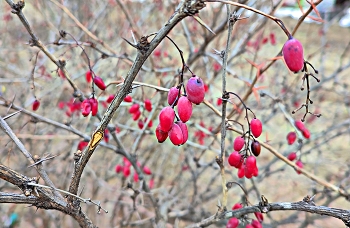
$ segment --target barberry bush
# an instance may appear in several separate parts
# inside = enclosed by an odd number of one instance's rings
[[[349,30],[337,26],[337,16],[320,12],[317,7],[322,1],[296,2],[299,20],[276,17],[284,1],[217,0],[149,1],[124,1],[120,0],[98,1],[6,1],[1,2],[0,110],[1,142],[0,179],[1,227],[205,227],[338,227],[350,225],[349,196],[349,97],[347,76],[350,72]],[[339,11],[339,15],[348,8],[343,6]]]

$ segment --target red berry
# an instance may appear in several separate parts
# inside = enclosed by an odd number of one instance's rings
[[[83,116],[85,117],[89,115],[91,111],[91,104],[89,99],[87,99],[83,101],[81,105],[81,111]]]
[[[259,155],[261,151],[261,145],[258,141],[254,140],[251,145],[251,149],[252,153],[256,156],[260,156]]]
[[[85,77],[86,75],[86,80],[89,84],[92,80],[92,72],[91,71],[87,71]]]
[[[294,123],[296,128],[300,131],[304,131],[305,127],[303,122],[299,120],[296,120],[298,121],[294,121],[296,122]]]
[[[153,54],[154,54],[155,57],[160,57],[161,56],[161,52],[158,48],[157,50],[155,50]]]
[[[93,80],[97,87],[98,87],[102,90],[105,90],[106,88],[106,86],[102,78],[101,78],[97,76],[95,76]]]
[[[268,37],[265,37],[264,39],[263,37],[262,44],[266,44],[268,41]]]
[[[155,132],[157,138],[159,143],[161,143],[165,141],[166,140],[168,136],[168,132],[163,132],[165,131],[160,130],[160,125],[158,125]]]
[[[147,127],[151,128],[153,125],[153,121],[151,119],[150,121],[147,126]],[[145,123],[147,120],[146,118]]]
[[[63,73],[65,72],[60,69],[58,69],[58,72],[59,76],[63,78],[64,80],[66,78],[65,74]]]
[[[263,214],[259,212],[254,212],[255,215],[257,219],[260,223],[262,223],[264,218],[263,219]]]
[[[124,99],[125,102],[130,102],[128,103],[132,102],[132,97],[129,95],[127,95]]]
[[[243,158],[241,154],[240,154],[236,151],[232,152],[228,158],[228,163],[232,166],[236,168],[240,168],[241,167],[243,162]]]
[[[154,179],[150,179],[149,183],[149,187],[151,190],[154,186]]]
[[[257,169],[256,162],[256,158],[253,156],[249,156],[246,158],[245,167],[245,176],[248,178],[252,177],[255,172],[256,174],[256,167]]]
[[[243,178],[245,175],[245,164],[243,164],[239,167],[241,168],[238,168],[238,174],[237,172],[238,178]]]
[[[186,123],[190,118],[192,114],[192,104],[188,99],[186,96],[183,96],[179,98],[177,106],[179,118],[180,118],[182,122]]]
[[[138,179],[138,175],[135,171],[133,178],[134,182],[138,182],[139,178]]]
[[[234,218],[229,219],[227,223],[226,228],[237,228],[239,224],[239,220],[237,218],[233,217]]]
[[[298,168],[303,168],[304,165],[303,164],[301,160],[299,160],[296,162],[296,166],[300,167]],[[298,169],[295,171],[299,174],[301,174],[301,171]]]
[[[302,45],[299,40],[292,38],[294,37],[290,37],[290,38],[284,45],[282,50],[283,56],[287,66],[291,71],[296,73],[297,72],[303,69],[304,63],[303,53],[303,49]]]
[[[197,76],[193,75],[188,81],[186,85],[186,90],[188,99],[192,102],[192,103],[197,104],[201,103],[204,99],[205,93],[204,83],[203,83],[202,79]]]
[[[222,98],[218,98],[217,100],[217,104],[218,106],[222,105]]]
[[[81,141],[80,141],[78,145],[78,150],[82,150],[81,151],[87,146],[89,142]]]
[[[62,110],[63,108],[64,110],[65,105],[66,104],[62,101],[61,100],[58,104],[58,108]]]
[[[252,134],[257,138],[261,135],[262,131],[262,124],[260,120],[256,118],[254,118],[253,120],[252,118],[250,125]]]
[[[144,102],[145,108],[148,112],[152,111],[152,104],[150,100],[148,99],[147,98]]]
[[[140,107],[139,104],[136,103],[134,104],[129,108],[129,112],[130,114],[134,114],[134,113],[138,112]]]
[[[144,173],[147,175],[151,175],[152,173],[149,167],[145,166],[144,165],[143,172]]]
[[[126,167],[130,167],[132,165],[130,161],[125,157],[123,157],[123,162]]]
[[[143,129],[144,126],[144,122],[141,120],[139,120],[138,123],[138,127],[141,129]]]
[[[128,177],[130,174],[130,167],[126,166],[124,166],[123,169],[123,173],[124,177]]]
[[[234,210],[238,209],[243,208],[242,204],[240,203],[236,203],[232,208],[232,210]]]
[[[119,173],[123,171],[124,167],[118,164],[117,166],[116,164],[115,171],[117,173]]]
[[[109,96],[106,101],[107,103],[111,103],[113,100],[115,96],[116,95],[109,95]]]
[[[91,106],[91,112],[92,116],[96,116],[96,115],[98,111],[98,103],[97,99],[93,98],[91,98],[89,99]]]
[[[188,129],[186,124],[181,121],[178,121],[177,123],[181,129],[183,136],[183,140],[182,144],[186,143],[186,142],[188,139]]]
[[[40,104],[40,102],[41,101],[35,100],[32,105],[32,110],[35,111],[39,108]]]
[[[175,101],[179,93],[179,89],[177,87],[174,87],[170,88],[170,89],[168,93],[168,103],[169,105],[173,105],[173,104]]]
[[[291,145],[296,141],[297,136],[295,132],[289,132],[286,138],[287,138],[288,144]]]
[[[274,33],[270,33],[270,41],[271,45],[276,45],[276,41],[275,34]]]
[[[172,127],[174,120],[175,117],[175,113],[173,109],[169,106],[167,106],[162,109],[159,115],[159,120],[160,130],[164,131],[165,132],[169,132]]]
[[[135,121],[139,119],[141,115],[141,113],[139,109],[136,113],[133,113],[132,119]]]
[[[179,125],[175,123],[172,126],[172,127],[169,132],[169,138],[171,142],[175,145],[181,145],[183,142],[183,134],[181,129]]]
[[[250,224],[248,224],[244,227],[247,228],[255,228]]]
[[[256,220],[252,220],[252,221],[251,225],[255,228],[263,228],[262,224]]]
[[[233,146],[234,150],[236,151],[240,151],[244,146],[245,145],[245,141],[243,137],[239,136],[237,136],[234,141]]]
[[[296,159],[297,155],[295,152],[292,152],[287,156],[288,160],[293,161]]]
[[[309,130],[306,128],[302,131],[303,136],[307,139],[309,139],[311,135]]]

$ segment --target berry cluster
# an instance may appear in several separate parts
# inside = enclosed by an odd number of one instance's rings
[[[260,120],[255,118],[249,122],[250,129],[247,133],[252,137],[253,136],[255,137],[252,142],[251,143],[250,151],[255,156],[249,155],[248,150],[249,152],[248,146],[244,147],[245,145],[249,145],[249,139],[246,144],[245,135],[236,137],[233,144],[234,152],[229,155],[228,159],[228,163],[232,166],[238,169],[238,177],[241,178],[245,177],[249,179],[254,176],[258,176],[258,168],[256,164],[256,159],[254,156],[258,157],[261,151],[261,146],[259,142],[255,138],[257,138],[261,135],[262,131],[262,124]],[[253,135],[251,136],[250,133]]]
[[[294,122],[295,127],[303,134],[304,138],[309,139],[311,136],[310,132],[305,126],[303,122],[298,120]],[[293,145],[297,138],[297,136],[296,132],[289,132],[286,138],[289,145]],[[292,152],[287,156],[288,160],[293,161],[297,159],[297,154],[296,152]],[[304,168],[302,167],[304,166],[302,162],[299,157],[295,164],[300,168]],[[298,170],[295,171],[299,174],[302,173]]]
[[[124,177],[125,178],[126,178],[130,175],[131,171],[131,163],[128,159],[124,157],[123,160],[123,164],[117,164],[115,167],[115,171],[117,174],[122,173]],[[145,175],[152,175],[152,173],[151,169],[147,166],[143,166],[142,170]],[[137,173],[135,170],[133,177],[134,182],[138,182],[139,178]],[[154,180],[152,178],[150,181],[149,187],[152,188],[154,184]],[[140,162],[137,162],[137,166],[140,167],[142,167],[141,166]]]
[[[135,103],[129,108],[129,113],[132,115],[132,119],[135,121],[139,120],[138,121],[138,127],[141,129],[143,129],[145,122],[146,124],[147,118],[146,118],[143,120],[140,119],[141,113],[142,115],[140,108],[141,107],[140,104],[136,103]],[[149,99],[145,99],[144,102],[143,106],[146,111],[151,112],[153,108],[152,109],[152,104],[150,100]],[[129,95],[124,98],[124,101],[129,103],[132,102],[132,97]],[[151,119],[147,126],[147,127],[151,128],[153,124]]]
[[[254,228],[261,228],[263,227],[261,223],[262,223],[263,219],[263,217],[262,213],[258,212],[256,212],[254,213],[257,219],[258,220],[253,219],[251,223],[246,225],[245,227]],[[237,218],[233,217],[234,218],[229,219],[226,225],[226,228],[237,228],[239,225],[239,221]],[[243,208],[242,204],[238,203],[236,203],[232,208],[232,210],[235,210]]]
[[[193,75],[188,81],[186,85],[185,96],[180,96],[181,86],[171,88],[168,93],[168,102],[169,106],[163,108],[159,114],[159,124],[156,129],[156,136],[159,143],[163,142],[169,137],[170,141],[175,145],[182,145],[187,141],[188,137],[188,129],[186,123],[190,118],[192,114],[192,103],[199,105],[204,99],[205,93],[204,83],[200,77]],[[177,106],[177,110],[178,116],[175,114],[174,107]],[[177,121],[174,122],[176,116]]]
[[[96,116],[98,111],[98,102],[96,98],[92,97],[93,98],[86,99],[82,102],[81,107],[82,116],[87,117],[91,112],[92,116]]]

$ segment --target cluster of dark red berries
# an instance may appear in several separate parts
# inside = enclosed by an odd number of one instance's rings
[[[131,175],[131,163],[128,159],[124,157],[123,160],[123,165],[119,164],[115,166],[115,171],[117,174],[122,173],[125,179],[126,178]],[[143,166],[142,170],[145,175],[152,175],[152,173],[151,169],[147,166]],[[139,180],[139,178],[137,173],[135,170],[133,177],[134,182],[138,182]],[[154,184],[154,180],[152,179],[150,179],[149,186],[151,188],[153,188]],[[141,166],[140,162],[137,162],[137,166],[140,167],[142,167]]]
[[[258,212],[256,212],[254,213],[257,219],[258,220],[253,219],[251,223],[246,225],[245,227],[248,228],[261,228],[263,227],[261,223],[262,223],[263,219],[263,217],[262,213]],[[237,218],[233,217],[234,218],[229,219],[226,225],[226,228],[237,228],[239,225],[239,221]],[[242,204],[238,203],[236,203],[232,208],[232,210],[236,210],[242,208],[243,208]]]
[[[232,166],[238,169],[238,177],[241,178],[245,177],[249,179],[254,176],[258,176],[258,168],[256,164],[256,158],[253,156],[259,156],[261,150],[261,146],[259,142],[254,139],[251,145],[250,149],[253,155],[248,156],[247,148],[243,149],[246,143],[244,136],[239,136],[235,138],[233,145],[234,151],[228,158],[228,163]],[[260,120],[255,118],[250,121],[250,131],[253,136],[257,138],[261,135],[262,131],[262,124]]]
[[[186,123],[190,118],[192,114],[192,103],[199,105],[204,99],[205,93],[204,83],[200,77],[193,75],[188,81],[186,85],[186,92],[184,96],[180,96],[180,87],[173,87],[169,90],[168,95],[168,102],[169,106],[163,108],[159,114],[159,124],[156,129],[156,136],[159,143],[163,142],[169,137],[170,141],[175,145],[182,145],[187,141],[188,137],[188,129]],[[177,106],[178,116],[175,115],[174,107]],[[174,122],[176,116],[177,121]]]
[[[141,113],[142,115],[140,108],[141,107],[139,103],[135,103],[129,108],[129,112],[132,116],[132,119],[135,121],[139,120],[138,121],[138,127],[141,129],[143,129],[144,125],[147,121],[147,118],[143,119],[145,120],[140,119]],[[143,106],[146,111],[151,112],[152,110],[152,104],[150,100],[149,99],[145,99],[144,102]],[[124,98],[125,103],[126,102],[132,102],[132,97],[129,95]],[[152,127],[153,123],[151,119],[147,126],[148,128]]]
[[[294,124],[297,129],[303,134],[304,138],[309,139],[311,136],[310,131],[307,129],[302,121],[299,120],[294,122]],[[297,138],[297,134],[294,132],[289,132],[286,138],[289,145],[293,145]],[[291,152],[287,157],[290,161],[294,161],[297,157],[297,155],[295,152]],[[296,161],[296,166],[303,168],[303,164],[301,160],[300,159]],[[301,173],[299,170],[295,171],[299,174]]]

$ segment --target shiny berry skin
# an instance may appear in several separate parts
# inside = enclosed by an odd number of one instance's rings
[[[85,77],[86,75],[86,80],[89,84],[92,80],[92,72],[91,71],[87,71]]]
[[[245,165],[245,175],[247,178],[251,178],[252,177],[255,172],[256,174],[256,158],[253,156],[249,156],[246,158]]]
[[[181,129],[183,136],[183,140],[182,144],[186,143],[186,142],[188,139],[188,129],[186,124],[181,121],[178,121],[177,123]]]
[[[151,175],[152,173],[149,167],[145,166],[144,165],[143,172],[143,173],[147,175]]]
[[[81,111],[83,116],[85,117],[89,115],[91,111],[91,104],[89,99],[87,99],[83,101],[81,105]]]
[[[130,161],[125,157],[123,157],[123,162],[126,167],[130,167],[132,165]]]
[[[139,111],[140,105],[136,103],[132,105],[129,109],[129,113],[132,114],[133,114]]]
[[[169,105],[173,105],[173,104],[175,101],[179,93],[179,89],[177,87],[174,87],[170,88],[170,89],[168,93],[168,99],[167,97],[168,103]]]
[[[179,98],[177,106],[178,112],[179,117],[182,122],[186,123],[190,118],[192,114],[192,104],[188,99],[186,96],[183,96]]]
[[[113,100],[115,96],[116,95],[109,95],[107,99],[106,100],[107,103],[111,103]]]
[[[129,95],[127,95],[124,99],[124,101],[129,103],[132,102],[132,97]]]
[[[169,138],[171,142],[175,145],[181,145],[183,142],[183,134],[181,129],[179,125],[175,123],[172,126],[172,127],[169,132]]]
[[[152,104],[150,100],[148,99],[147,98],[144,102],[145,109],[149,112],[152,111]]]
[[[238,209],[243,208],[242,204],[240,203],[236,203],[232,208],[232,210],[234,210]]]
[[[239,136],[235,138],[233,145],[233,147],[235,151],[239,151],[244,147],[245,143],[244,137],[243,139],[241,136]]]
[[[251,145],[251,151],[256,157],[259,156],[259,155],[261,151],[261,146],[259,142],[254,140]]]
[[[202,80],[202,79],[197,76],[192,76],[188,81],[186,85],[186,90],[188,99],[193,103],[198,105],[199,104],[204,100],[205,92],[204,84]]]
[[[287,136],[286,137],[288,144],[290,145],[294,144],[294,143],[296,140],[297,136],[295,132],[289,132]]]
[[[250,224],[248,224],[244,227],[247,228],[255,228]]]
[[[116,164],[115,171],[117,173],[119,173],[123,171],[124,167],[118,164],[117,166]]]
[[[305,127],[306,128],[303,122],[299,120],[296,120],[298,121],[294,121],[296,122],[294,123],[296,128],[300,131],[302,131],[300,132],[304,131]]]
[[[259,212],[254,212],[255,215],[257,219],[260,223],[262,223],[264,218],[263,219],[263,214]]]
[[[287,156],[288,160],[293,161],[296,159],[297,155],[295,152],[292,152]]]
[[[138,127],[141,129],[143,129],[144,126],[144,122],[141,120],[139,120],[138,123]]]
[[[32,105],[32,110],[34,111],[38,110],[38,109],[40,105],[40,101],[36,100],[35,100]]]
[[[105,90],[106,88],[106,86],[102,78],[101,78],[97,76],[95,76],[93,80],[96,86],[102,90]]]
[[[124,166],[123,169],[123,173],[124,177],[128,177],[130,174],[130,167],[128,166]]]
[[[284,45],[282,50],[283,56],[287,66],[291,71],[296,73],[303,69],[304,65],[303,50],[302,44],[298,40],[291,37]]]
[[[242,164],[240,168],[238,168],[238,173],[237,171],[238,178],[243,178],[245,175],[245,164]]]
[[[155,132],[157,138],[159,143],[160,143],[164,142],[167,138],[168,136],[168,132],[163,132],[165,131],[160,130],[160,126],[158,125]]]
[[[232,152],[228,158],[228,163],[232,166],[236,168],[240,168],[241,167],[243,162],[243,158],[241,154],[240,154],[236,151]]]
[[[251,225],[255,228],[263,228],[262,224],[258,221],[256,220],[252,220],[252,221]]]
[[[233,217],[234,218],[229,219],[226,225],[226,228],[237,228],[239,224],[239,220],[237,218]]]
[[[254,137],[258,138],[261,135],[262,131],[262,124],[260,120],[256,118],[252,119],[250,123],[251,131],[254,136]]]
[[[98,111],[98,103],[97,99],[93,98],[91,98],[89,99],[91,106],[91,112],[92,116],[96,116],[96,115]]]
[[[306,128],[302,131],[302,133],[304,137],[304,138],[309,139],[310,139],[311,135],[310,131]]]
[[[139,109],[137,112],[133,113],[132,119],[135,121],[139,119],[141,115],[141,113]]]
[[[299,160],[296,162],[296,166],[300,167],[298,168],[303,168],[304,165],[303,164],[301,160]],[[301,170],[300,172],[297,168],[296,172],[299,174],[301,174]]]
[[[175,113],[173,109],[169,106],[167,106],[162,109],[159,115],[159,120],[160,130],[161,130],[165,132],[169,132],[173,125],[174,120],[175,116]]]

